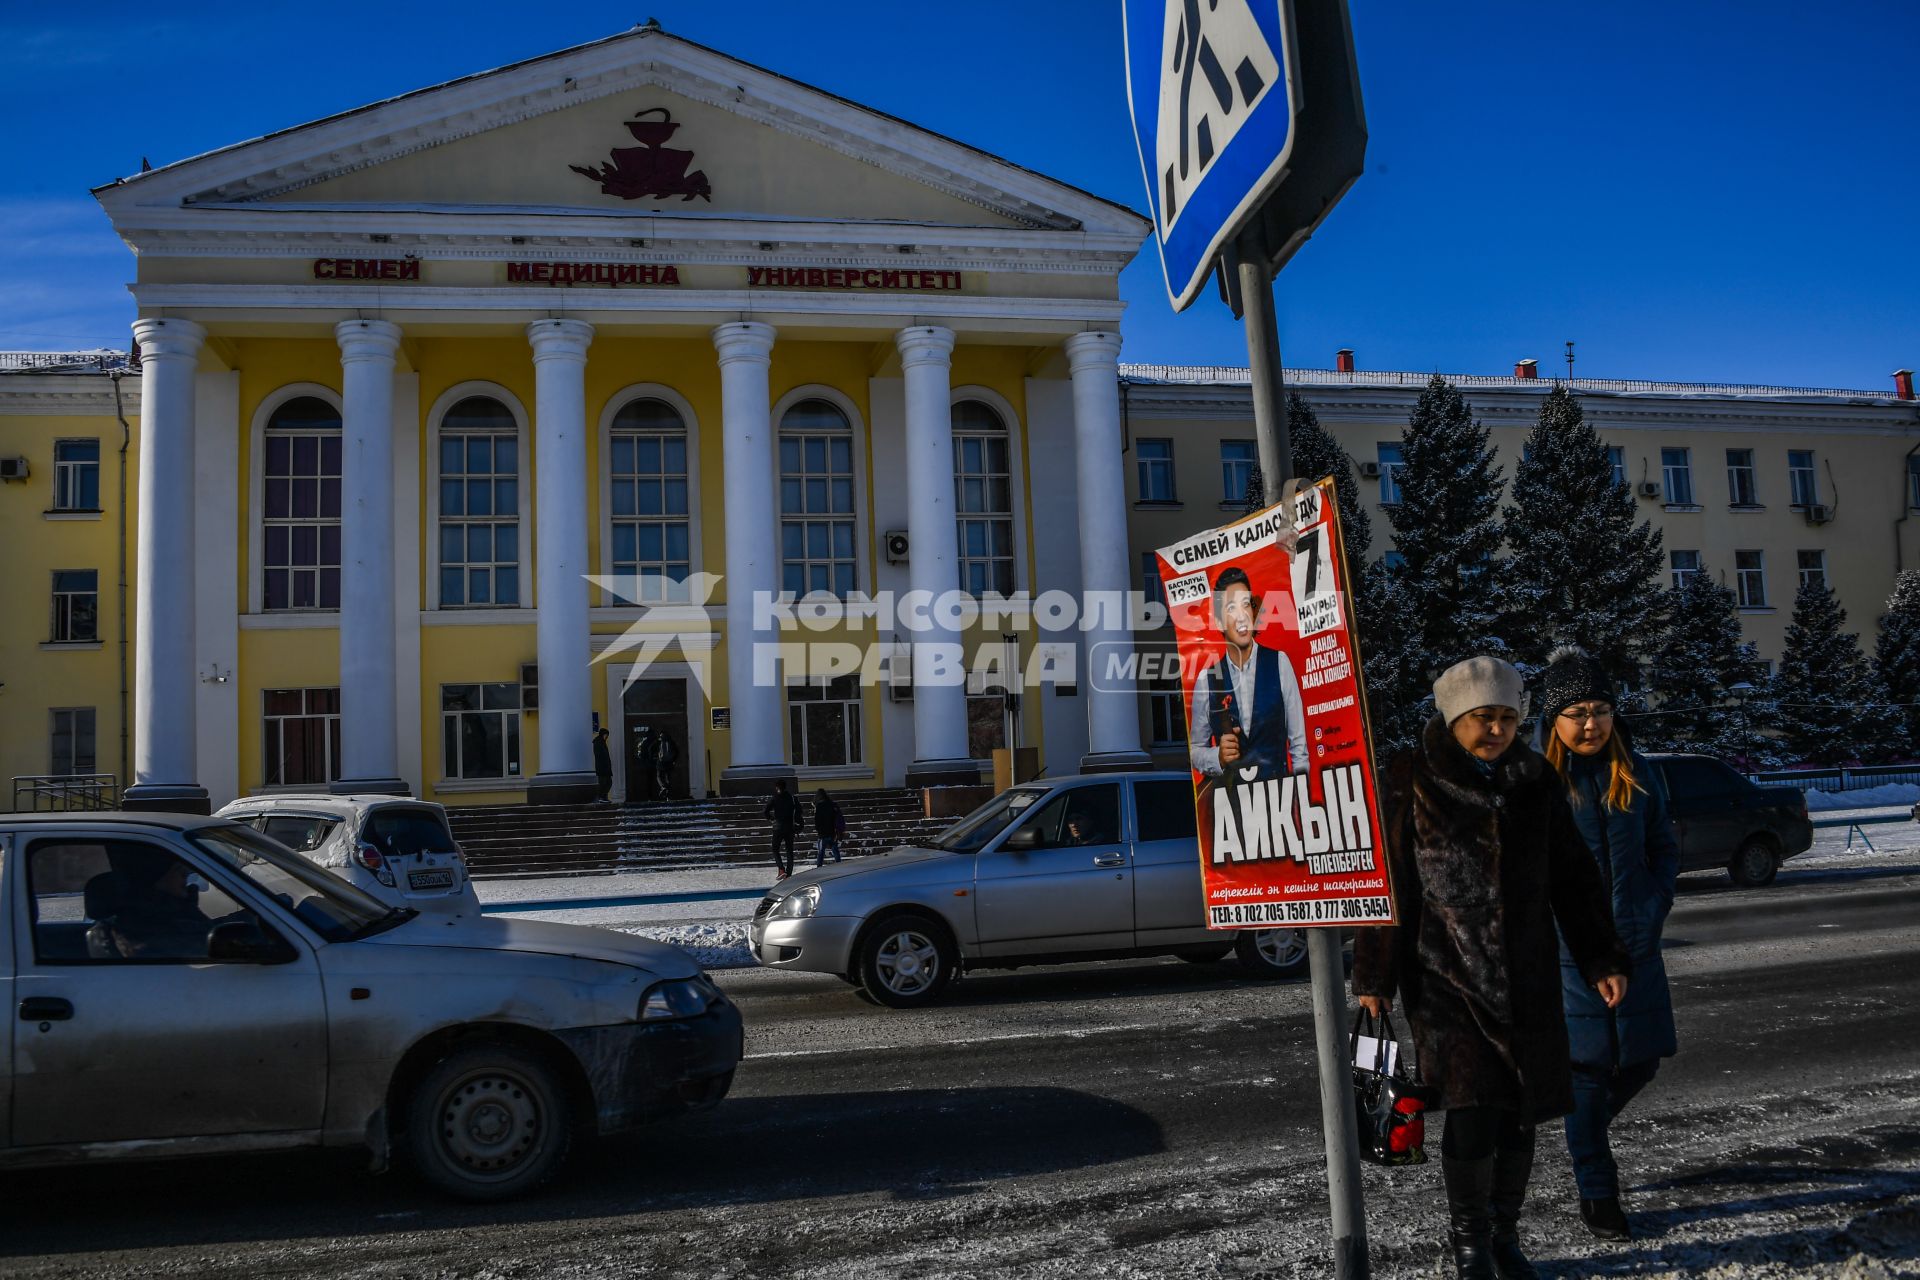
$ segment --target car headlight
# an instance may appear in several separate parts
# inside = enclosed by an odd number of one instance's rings
[[[776,905],[771,914],[774,918],[805,918],[814,914],[818,907],[821,893],[818,885],[807,887],[787,896]]]
[[[718,989],[703,975],[687,979],[663,981],[649,988],[640,1000],[639,1021],[651,1021],[695,1017],[705,1012],[711,1003],[722,997]]]

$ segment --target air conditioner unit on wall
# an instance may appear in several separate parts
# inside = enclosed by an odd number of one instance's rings
[[[1639,483],[1637,491],[1640,497],[1648,499],[1658,499],[1661,495],[1661,489],[1659,483],[1648,481]]]
[[[885,558],[888,563],[898,564],[907,562],[909,555],[909,542],[907,530],[888,530],[883,535],[883,546]]]
[[[25,480],[29,477],[30,471],[27,459],[23,457],[0,457],[0,480],[10,481]]]
[[[1831,508],[1825,504],[1811,504],[1806,507],[1804,513],[1807,523],[1811,525],[1819,525],[1831,522],[1833,515]]]
[[[1357,464],[1359,476],[1366,479],[1378,479],[1381,473],[1380,464],[1376,461],[1362,461]]]

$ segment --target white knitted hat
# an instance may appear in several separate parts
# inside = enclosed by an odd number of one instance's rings
[[[1436,706],[1445,722],[1450,725],[1461,715],[1483,706],[1503,706],[1513,708],[1523,718],[1527,715],[1528,701],[1522,676],[1514,666],[1496,657],[1480,655],[1456,664],[1445,671],[1434,681],[1433,690]]]

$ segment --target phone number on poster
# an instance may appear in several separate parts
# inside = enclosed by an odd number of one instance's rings
[[[1350,924],[1385,923],[1391,920],[1390,902],[1384,897],[1358,897],[1300,901],[1250,903],[1216,906],[1209,909],[1209,926],[1215,928],[1254,927],[1281,925]]]

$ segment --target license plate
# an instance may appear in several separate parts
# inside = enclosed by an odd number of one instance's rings
[[[408,873],[409,888],[416,890],[452,888],[454,881],[453,872],[449,870],[428,870]]]

